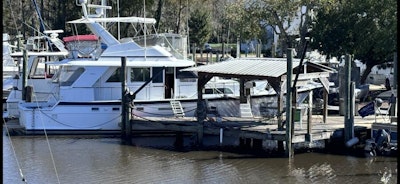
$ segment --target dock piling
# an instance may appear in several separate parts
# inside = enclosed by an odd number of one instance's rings
[[[293,50],[294,49],[291,48],[287,49],[287,79],[286,86],[287,84],[286,98],[286,149],[285,153],[290,159],[293,155],[292,134],[292,120],[293,122],[292,115],[292,56]]]

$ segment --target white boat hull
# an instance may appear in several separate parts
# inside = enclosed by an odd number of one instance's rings
[[[102,102],[69,102],[59,103],[53,106],[50,104],[41,103],[38,107],[38,103],[21,103],[18,107],[20,116],[19,119],[20,124],[26,131],[49,130],[81,131],[84,130],[89,131],[93,130],[98,131],[119,131],[121,128],[121,115],[122,109],[120,101],[104,101]],[[173,117],[175,116],[169,100],[164,101],[148,102],[135,102],[132,114],[135,117]],[[233,98],[219,98],[217,99],[207,99],[207,109],[216,111],[207,111],[208,117],[215,116],[217,111],[221,117],[239,117],[241,116],[239,99]],[[261,112],[261,107],[260,103],[264,102],[268,104],[268,115],[273,116],[277,114],[276,103],[276,96],[266,96],[252,99],[252,106],[251,110],[255,117],[261,117],[266,115]],[[180,101],[185,117],[196,117],[197,107],[197,99],[186,99]]]
[[[109,105],[105,106],[97,105],[87,105],[71,106],[59,105],[52,108],[34,108],[34,106],[30,107],[19,107],[20,111],[20,117],[19,119],[20,125],[24,127],[26,131],[35,130],[120,130],[119,124],[121,120],[121,113],[119,105]]]

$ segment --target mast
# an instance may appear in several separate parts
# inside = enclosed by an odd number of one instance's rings
[[[119,0],[117,0],[117,9],[118,19],[120,17],[120,13]],[[120,23],[118,20],[118,31],[117,29],[118,35],[118,40],[120,40]]]
[[[45,33],[46,29],[44,23],[40,10],[37,4],[36,0],[33,0],[33,5],[34,3],[35,10],[38,16],[40,25],[40,30],[38,35],[40,35],[40,33]],[[50,40],[49,41],[48,37],[45,37],[45,40],[46,38],[48,48],[50,48],[50,51],[53,51],[53,48],[52,48]]]
[[[144,24],[144,48],[145,53],[144,55],[146,61],[147,59],[147,51],[146,38],[147,26],[145,22]],[[146,21],[146,11],[145,4],[145,0],[143,0],[143,6],[144,14],[143,18],[144,16],[144,21]]]

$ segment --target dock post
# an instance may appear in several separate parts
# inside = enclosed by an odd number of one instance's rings
[[[204,127],[205,113],[206,115],[205,109],[205,105],[203,100],[202,99],[198,99],[197,106],[197,118],[198,124],[197,139],[197,143],[201,148],[203,144],[203,142]]]
[[[27,50],[25,49],[23,50],[23,54],[22,77],[23,77],[22,80],[22,100],[26,100],[26,93],[27,93],[26,91],[28,75],[28,61]]]
[[[312,135],[312,110],[313,106],[312,108],[313,100],[312,101],[313,97],[313,92],[311,89],[308,94],[308,107],[307,111],[308,109],[307,116],[307,128],[306,141],[307,141],[311,142],[312,140],[311,133]]]
[[[329,93],[325,88],[323,91],[323,104],[324,102],[323,107],[323,122],[326,123],[327,123],[328,107],[327,109],[328,105],[328,93]]]
[[[394,52],[394,57],[393,61],[394,65],[393,70],[393,85],[392,89],[397,90],[397,72],[398,65],[397,62],[397,52]],[[391,99],[392,102],[390,110],[389,115],[392,116],[398,117],[398,112],[397,114],[398,108],[398,97],[395,97],[395,99]]]
[[[121,57],[121,107],[121,134],[122,142],[126,144],[131,144],[131,135],[132,129],[130,115],[130,106],[129,108],[130,98],[128,97],[128,93],[126,87],[126,57]]]
[[[287,88],[286,95],[286,149],[285,154],[290,158],[294,157],[293,156],[292,133],[292,95],[292,57],[293,50],[294,49],[291,48],[287,49],[287,76],[286,80],[287,80],[286,84]]]
[[[345,109],[344,124],[345,122],[344,129],[344,139],[345,143],[352,139],[354,135],[354,125],[353,123],[354,119],[354,115],[352,118],[352,114],[354,114],[354,107],[352,104],[352,99],[354,99],[354,94],[350,93],[355,90],[351,90],[351,59],[352,61],[351,56],[347,54],[345,57],[345,72],[346,76],[345,87],[345,101],[344,103]]]
[[[204,126],[204,120],[205,120],[207,115],[206,112],[206,108],[207,108],[204,100],[203,99],[203,92],[204,84],[202,83],[207,83],[203,81],[204,77],[203,75],[199,74],[199,80],[197,86],[197,93],[198,97],[197,102],[197,120],[198,124],[197,137],[197,145],[201,147],[203,146],[203,142]]]

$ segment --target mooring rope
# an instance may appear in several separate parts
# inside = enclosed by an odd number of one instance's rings
[[[13,143],[11,139],[11,135],[10,135],[8,127],[6,122],[4,118],[3,119],[3,126],[5,127],[7,134],[8,140],[9,138],[10,145],[12,149],[14,158],[15,158],[19,172],[19,173],[21,177],[23,182],[26,183],[27,183],[27,180],[26,180],[21,168],[20,164],[17,157],[14,146],[13,147]]]
[[[60,184],[60,181],[57,169],[54,158],[53,153],[51,148],[49,139],[47,133],[45,125],[43,121],[43,118],[40,114],[40,120],[43,127],[43,129],[45,137],[48,147],[49,151],[53,166],[58,183]],[[35,97],[36,105],[39,109],[39,105],[38,100],[36,95],[31,95]],[[34,94],[35,90],[33,83],[31,83],[33,92]]]

